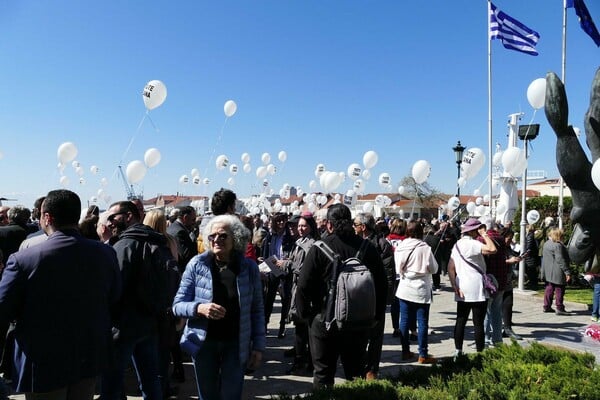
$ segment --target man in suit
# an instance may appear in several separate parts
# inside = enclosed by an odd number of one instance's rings
[[[8,225],[0,226],[0,248],[4,254],[4,264],[10,255],[18,250],[21,243],[28,236],[27,224],[31,215],[30,209],[18,205],[11,208],[8,212]]]
[[[96,378],[108,365],[112,338],[110,309],[120,296],[121,286],[119,268],[115,252],[109,247],[99,242],[86,239],[79,234],[77,227],[81,205],[79,197],[67,189],[50,191],[42,204],[40,224],[49,237],[45,242],[12,254],[9,258],[0,285],[0,324],[6,324],[10,321],[16,320],[14,363],[16,374],[12,379],[17,392],[26,392],[26,399],[93,399]]]
[[[178,213],[178,217],[167,229],[167,233],[176,239],[178,251],[178,263],[181,274],[184,271],[187,264],[192,257],[198,253],[196,244],[190,235],[195,225],[196,219],[196,212],[194,208],[190,206],[182,206],[177,207]]]

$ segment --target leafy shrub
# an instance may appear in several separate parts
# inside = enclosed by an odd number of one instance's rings
[[[450,399],[539,400],[553,398],[586,399],[600,399],[600,371],[596,368],[594,355],[587,353],[583,354],[561,349],[548,347],[534,342],[525,348],[514,342],[509,345],[501,345],[483,352],[464,356],[456,362],[446,359],[431,367],[417,366],[410,369],[402,369],[394,380],[382,380],[370,381],[358,380],[329,388],[315,391],[302,398],[313,400],[329,400],[340,399],[347,400],[370,399],[435,400]],[[284,396],[279,398],[283,400],[290,400],[295,397]]]

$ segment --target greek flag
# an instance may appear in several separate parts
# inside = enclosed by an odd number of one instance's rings
[[[493,3],[489,2],[490,31],[489,33],[490,39],[500,39],[505,48],[536,56],[539,54],[535,47],[540,37],[538,33],[532,30],[520,22],[499,10]]]
[[[567,8],[575,8],[576,13],[579,18],[580,23],[581,27],[593,40],[598,47],[600,47],[600,34],[597,29],[585,4],[583,0],[567,0]]]

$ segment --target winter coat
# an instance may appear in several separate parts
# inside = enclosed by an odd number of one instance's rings
[[[555,242],[549,239],[544,244],[542,262],[542,276],[545,281],[548,282],[559,285],[566,285],[566,276],[570,275],[569,264],[570,263],[568,253],[566,247],[560,242]]]

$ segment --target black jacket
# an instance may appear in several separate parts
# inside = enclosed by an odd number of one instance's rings
[[[302,319],[307,320],[314,326],[312,322],[315,318],[319,318],[324,311],[327,289],[331,274],[331,262],[323,252],[315,246],[312,246],[306,256],[298,281],[296,296],[296,302],[299,315]],[[371,272],[375,281],[377,297],[376,302],[377,316],[385,314],[387,286],[387,281],[382,261],[375,247],[369,241],[362,259],[364,264]],[[323,240],[331,249],[340,255],[342,260],[355,256],[362,243],[363,239],[355,235],[343,239],[335,234],[330,234]],[[322,323],[322,333],[325,333],[324,323]]]

